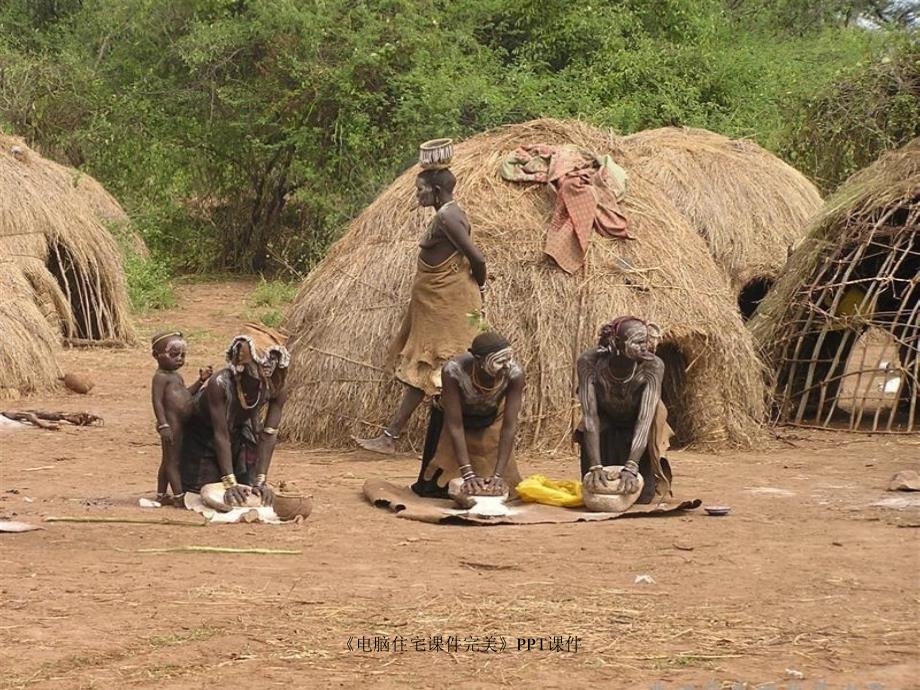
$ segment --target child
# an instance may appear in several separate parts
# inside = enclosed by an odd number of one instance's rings
[[[179,331],[156,334],[151,340],[152,354],[159,366],[152,380],[152,402],[156,419],[157,429],[161,439],[162,457],[157,479],[157,500],[165,504],[181,505],[183,491],[179,466],[179,452],[182,441],[184,423],[191,410],[192,398],[213,373],[212,366],[199,370],[199,379],[186,389],[182,376],[178,371],[185,363],[187,344]],[[171,499],[167,493],[167,485],[174,491]]]

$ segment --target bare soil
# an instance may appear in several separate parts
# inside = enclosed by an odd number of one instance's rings
[[[97,385],[87,397],[61,391],[17,402],[18,407],[94,412],[105,418],[104,427],[0,432],[0,517],[42,524],[43,531],[0,535],[0,688],[171,688],[280,686],[412,688],[517,686],[634,688],[737,687],[812,688],[919,688],[920,494],[885,492],[888,480],[897,470],[920,467],[920,438],[846,435],[783,429],[760,451],[714,455],[682,450],[672,454],[677,495],[733,507],[728,517],[709,517],[700,510],[679,516],[567,525],[483,528],[429,525],[405,520],[366,504],[360,488],[368,476],[413,481],[419,460],[413,452],[383,460],[363,452],[305,449],[283,443],[276,454],[272,477],[298,480],[315,494],[315,512],[303,525],[238,525],[199,527],[42,522],[48,516],[194,518],[176,509],[142,510],[136,499],[153,494],[159,451],[149,399],[149,381],[155,365],[143,343],[152,331],[174,326],[184,329],[191,345],[186,380],[206,363],[221,364],[225,345],[248,310],[245,297],[252,284],[186,284],[178,309],[139,320],[140,345],[124,350],[69,351],[62,357],[67,370],[87,372]],[[578,463],[568,448],[559,456],[518,456],[523,472],[573,478]],[[187,545],[302,550],[300,555],[236,555],[205,553],[142,553],[137,550]],[[635,583],[637,575],[649,575],[654,583]],[[441,635],[445,650],[429,650]]]

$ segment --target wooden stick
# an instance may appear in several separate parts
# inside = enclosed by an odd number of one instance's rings
[[[126,343],[118,340],[111,339],[95,340],[83,338],[71,337],[67,337],[62,341],[65,346],[73,348],[104,348],[123,349],[127,348]]]
[[[155,525],[171,525],[203,527],[207,525],[206,521],[197,522],[189,521],[177,520],[169,518],[125,518],[103,517],[80,517],[66,516],[56,517],[51,516],[44,518],[45,522],[100,523],[150,524]]]
[[[331,357],[337,358],[350,363],[384,373],[386,373],[385,369],[347,357],[343,355],[327,351],[311,346],[307,346],[307,349]]]
[[[288,550],[253,548],[242,548],[199,546],[186,545],[186,546],[160,548],[138,549],[133,551],[137,553],[170,553],[179,552],[245,554],[284,555],[301,555],[303,550]]]

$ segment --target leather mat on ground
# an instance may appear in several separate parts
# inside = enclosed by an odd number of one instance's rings
[[[364,495],[371,504],[380,508],[387,508],[401,518],[437,524],[475,525],[530,524],[553,524],[602,521],[623,518],[646,516],[660,516],[694,509],[700,506],[701,499],[674,501],[657,505],[634,505],[624,513],[603,513],[524,502],[517,500],[509,501],[510,515],[496,517],[485,517],[470,515],[466,510],[458,509],[452,500],[424,498],[417,496],[410,488],[379,479],[367,479],[363,487]]]

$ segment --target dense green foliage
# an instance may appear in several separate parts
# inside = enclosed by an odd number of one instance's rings
[[[578,117],[625,132],[680,123],[753,138],[773,150],[794,153],[807,172],[831,178],[806,151],[826,143],[826,134],[801,115],[797,103],[807,103],[811,119],[826,115],[818,105],[844,74],[852,75],[890,51],[892,29],[867,29],[860,19],[882,8],[875,21],[894,25],[910,23],[887,3],[847,0],[759,2],[752,0],[638,0],[570,2],[559,0],[96,0],[7,0],[0,4],[0,124],[26,137],[42,151],[96,175],[125,205],[156,255],[181,270],[304,270],[315,262],[351,216],[415,157],[417,142],[437,136],[462,137],[495,125],[542,116]]]
[[[832,191],[851,174],[870,164],[883,152],[900,146],[920,134],[920,46],[914,42],[905,41],[869,64],[857,66],[801,104],[795,113],[786,139],[780,152],[795,165],[809,171],[816,183],[826,191]]]

